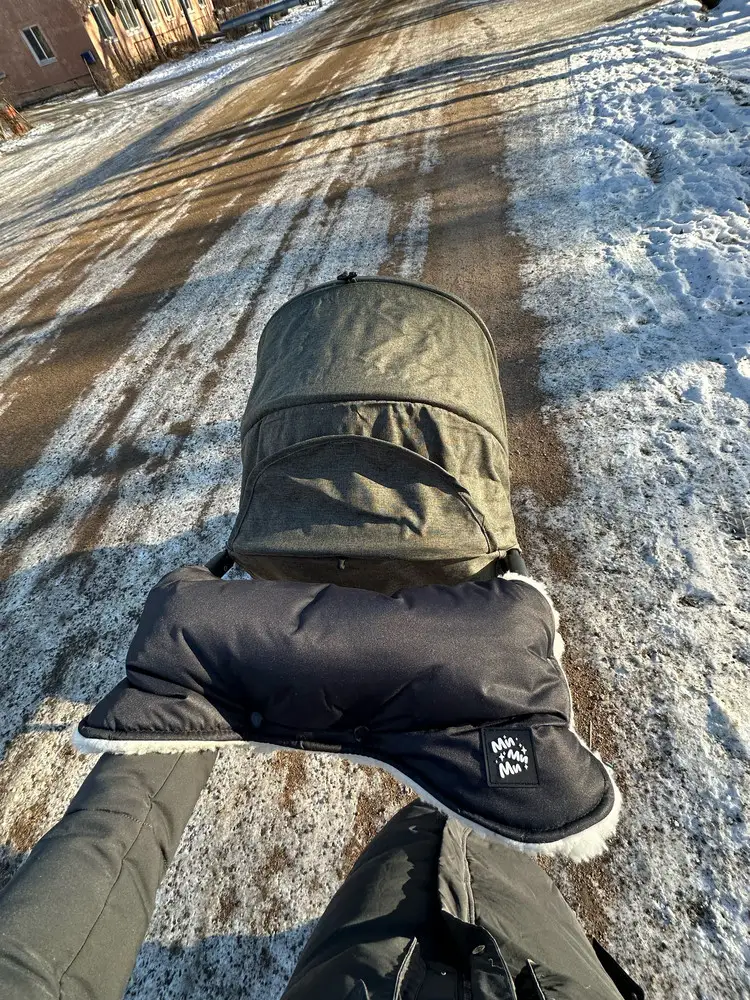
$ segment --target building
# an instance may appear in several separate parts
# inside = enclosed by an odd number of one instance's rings
[[[104,0],[98,3],[88,3],[83,0],[0,0],[0,71],[6,74],[2,86],[7,97],[20,107],[52,96],[95,84],[102,91],[111,90],[135,78],[158,61],[187,49],[193,44],[188,16],[198,37],[216,31],[212,0]]]

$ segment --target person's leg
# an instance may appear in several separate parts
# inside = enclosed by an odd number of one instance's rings
[[[533,858],[501,844],[471,835],[465,839],[465,860],[471,894],[474,925],[485,929],[492,935],[515,982],[519,997],[553,997],[575,1000],[583,996],[598,1000],[639,1000],[643,991],[612,961],[611,974],[619,970],[618,987],[607,973],[584,929],[554,883]],[[446,826],[445,837],[459,839],[457,824],[451,823]]]
[[[282,1000],[331,1000],[392,998],[397,995],[396,983],[408,956],[421,963],[429,959],[443,931],[437,896],[437,867],[445,818],[422,802],[413,802],[395,815],[366,848],[318,922],[299,960]]]
[[[477,998],[511,995],[509,977],[522,1000],[631,1000],[631,990],[621,994],[605,970],[572,910],[533,858],[497,842],[482,839],[419,801],[396,814],[365,850],[322,916],[301,956],[282,1000],[451,1000],[460,994],[462,980]],[[643,994],[625,977],[636,1000]]]
[[[166,755],[103,756],[87,778],[62,819],[35,846],[26,862],[0,894],[0,996],[5,1000],[95,1000],[121,1000],[153,911],[157,889],[214,764],[215,752]]]

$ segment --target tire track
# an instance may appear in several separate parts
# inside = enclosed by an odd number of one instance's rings
[[[28,607],[49,572],[49,560],[62,559],[74,590],[79,586],[69,558],[83,542],[87,548],[100,542],[106,548],[143,535],[144,518],[158,527],[161,538],[185,528],[185,510],[205,494],[208,483],[227,480],[226,504],[234,506],[234,467],[228,476],[224,467],[237,465],[236,427],[252,377],[256,341],[263,321],[273,307],[308,281],[316,266],[323,269],[340,259],[348,241],[371,258],[364,263],[375,270],[387,250],[388,206],[367,192],[367,184],[384,161],[402,158],[402,152],[378,145],[385,126],[379,123],[368,130],[372,158],[359,160],[333,136],[314,142],[316,158],[297,199],[289,200],[287,179],[279,181],[205,252],[180,288],[142,325],[135,344],[91,389],[54,436],[8,508],[18,525],[26,525],[37,511],[36,531],[25,549],[22,535],[17,561],[28,569],[13,586],[16,600],[24,599],[24,617],[34,619]],[[217,382],[213,399],[206,400],[196,428],[196,400],[206,399],[201,389],[218,353],[226,369],[220,373],[233,397],[234,420],[226,421],[224,385]],[[344,174],[352,185],[343,203],[332,212],[325,199],[333,179]],[[36,695],[30,690],[4,717],[28,717]],[[238,393],[226,363],[236,350],[245,383]],[[371,58],[359,67],[377,79],[383,68],[382,58]],[[172,358],[188,359],[177,391]],[[187,429],[178,451],[167,429],[175,425]],[[57,512],[42,529],[37,516],[51,504]],[[151,477],[159,474],[159,498],[143,501],[152,494]],[[214,453],[208,478],[202,456],[208,448]],[[336,112],[344,124],[352,112],[347,103]],[[382,235],[361,244],[367,229]],[[248,337],[237,337],[238,324],[248,327]],[[62,603],[76,602],[63,586]],[[407,45],[392,46],[394,60]],[[249,315],[243,315],[243,301],[252,305]],[[33,568],[44,553],[38,575]],[[24,659],[41,657],[29,650]],[[324,102],[335,108],[337,97]],[[327,237],[335,226],[336,241]],[[168,459],[170,476],[163,470]]]
[[[501,348],[514,445],[528,456],[514,455],[514,474],[546,504],[567,490],[564,457],[552,429],[536,424],[539,325],[519,306],[524,245],[509,235],[505,206],[509,188],[502,174],[502,111],[508,72],[519,60],[501,51],[522,48],[540,29],[504,27],[525,6],[519,2],[431,6],[400,0],[373,8],[360,0],[342,0],[297,49],[292,66],[267,63],[267,78],[247,73],[247,86],[228,90],[217,112],[161,146],[158,159],[131,174],[135,213],[145,206],[158,210],[160,193],[177,184],[202,184],[203,195],[134,268],[128,288],[138,319],[127,328],[129,303],[121,290],[105,297],[85,322],[104,324],[110,307],[120,308],[110,356],[96,358],[68,397],[37,455],[31,457],[5,512],[18,544],[4,591],[3,635],[8,645],[0,738],[7,740],[0,769],[0,837],[21,852],[57,816],[88,762],[59,756],[67,737],[53,728],[81,716],[81,704],[102,695],[121,675],[121,657],[149,584],[168,568],[207,556],[226,536],[237,501],[239,470],[237,425],[252,378],[258,333],[272,309],[307,284],[333,276],[341,266],[420,276],[464,295],[488,319]],[[313,755],[305,760],[304,783],[295,787],[294,810],[279,792],[277,767],[236,753],[222,756],[160,895],[159,907],[130,992],[130,1000],[162,1000],[238,989],[237,968],[249,970],[239,986],[250,1000],[277,994],[293,955],[341,877],[341,852],[361,842],[362,816],[381,793],[367,772]],[[573,7],[599,17],[600,5],[570,0],[550,15],[559,26]],[[396,791],[371,820],[377,826],[400,798]],[[202,908],[193,905],[207,883],[215,889]],[[72,369],[88,363],[66,348]],[[249,973],[259,958],[267,963],[262,977]],[[596,919],[601,896],[593,891],[590,915]],[[285,879],[266,884],[284,863]],[[543,8],[535,1],[530,9],[543,23]],[[260,949],[256,935],[276,935]],[[199,942],[198,950],[168,945]]]

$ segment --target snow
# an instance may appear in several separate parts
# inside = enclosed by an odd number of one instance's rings
[[[495,172],[512,175],[514,223],[531,248],[525,276],[527,305],[548,320],[541,373],[551,401],[546,414],[564,438],[576,486],[572,500],[549,510],[530,492],[513,500],[535,532],[529,555],[535,575],[552,580],[551,551],[563,543],[577,553],[577,575],[554,586],[564,622],[577,619],[608,695],[593,728],[608,724],[617,736],[616,774],[626,790],[620,837],[607,866],[611,948],[656,997],[721,1000],[749,995],[747,915],[750,622],[748,307],[750,300],[750,1],[726,0],[712,13],[678,0],[571,39],[506,60],[496,110],[507,159]],[[425,264],[433,202],[429,187],[405,207],[390,193],[394,177],[429,175],[440,161],[441,110],[458,95],[459,74],[428,76],[438,56],[427,34],[403,33],[387,46],[357,52],[357,95],[373,113],[362,143],[347,145],[355,105],[344,100],[303,112],[289,134],[319,114],[326,125],[301,178],[279,175],[249,207],[239,186],[216,205],[232,222],[198,254],[185,279],[139,322],[130,344],[71,407],[5,509],[0,545],[26,524],[37,524],[3,596],[4,679],[0,715],[3,777],[11,776],[0,825],[12,865],[60,814],[91,763],[71,755],[64,730],[122,676],[122,656],[149,585],[169,568],[210,556],[225,541],[236,508],[239,474],[238,427],[263,323],[286,297],[348,265],[418,278]],[[11,378],[41,344],[53,350],[66,323],[116,298],[156,245],[186,222],[210,190],[210,171],[175,181],[170,198],[133,217],[119,214],[140,171],[159,161],[165,146],[200,140],[217,105],[276,66],[293,27],[318,13],[302,7],[271,33],[222,44],[163,67],[113,95],[73,97],[25,139],[0,146],[3,282],[10,289],[31,269],[38,281],[4,313],[0,378]],[[129,1000],[214,996],[277,997],[298,953],[346,868],[378,822],[402,800],[402,790],[382,774],[310,755],[297,762],[221,756],[169,873],[128,993]],[[25,327],[23,317],[71,272],[78,276],[40,323]],[[327,53],[312,46],[288,83],[294,89],[325,68]],[[88,230],[93,251],[74,242],[62,276],[51,265],[56,247],[75,230]],[[417,113],[420,130],[393,142],[393,122]],[[366,26],[363,14],[342,23],[342,45]],[[412,88],[389,89],[389,78],[412,66]],[[244,144],[240,134],[214,156],[229,163]],[[506,3],[476,7],[502,27]],[[448,37],[439,58],[452,59],[457,41]],[[99,519],[95,545],[81,530]],[[330,77],[332,94],[352,83]],[[467,33],[461,45],[488,45]],[[231,346],[231,366],[217,360]]]
[[[735,77],[747,80],[750,76],[750,58],[747,34],[750,29],[750,6],[746,0],[722,0],[720,6],[711,12],[705,11],[695,3],[670,9],[668,18],[661,23],[668,33],[665,39],[665,47],[673,53],[718,66]]]
[[[369,273],[388,265],[397,242],[401,273],[416,278],[424,260],[430,197],[422,198],[394,223],[394,203],[377,192],[375,180],[407,164],[418,173],[432,169],[436,155],[428,132],[406,148],[389,144],[390,122],[376,120],[367,131],[369,146],[356,153],[340,139],[353,114],[347,103],[331,104],[302,178],[281,173],[248,208],[239,188],[220,206],[230,220],[221,236],[206,244],[183,281],[138,323],[128,348],[77,399],[3,511],[0,545],[31,522],[39,526],[21,548],[18,567],[3,592],[4,682],[0,691],[0,735],[4,784],[0,837],[9,868],[62,812],[92,762],[69,754],[66,728],[122,674],[122,657],[149,586],[173,566],[205,560],[225,543],[236,510],[240,474],[239,423],[254,373],[258,336],[269,315],[292,294],[338,273],[342,259]],[[271,762],[230,753],[220,758],[161,890],[157,910],[127,995],[132,998],[238,995],[264,999],[280,993],[309,932],[368,836],[406,796],[384,772],[311,757],[292,764],[281,754]],[[121,206],[139,169],[159,158],[163,142],[200,136],[200,115],[216,88],[210,72],[174,89],[171,81],[96,100],[71,102],[67,120],[36,146],[16,147],[3,164],[15,185],[6,231],[14,249],[3,265],[8,284],[41,264],[45,279],[3,314],[3,326],[18,326],[4,342],[2,376],[10,379],[40,343],[54,350],[65,324],[118,295],[153,245],[186,220],[214,176],[209,172],[174,183],[177,194],[153,211],[103,225],[99,216]],[[46,264],[60,240],[90,223],[95,232],[94,251],[80,269],[80,278],[45,323],[29,328],[22,321],[31,305],[62,278]],[[357,67],[375,102],[388,92],[383,67],[405,57],[405,38],[384,54],[374,49]],[[250,81],[276,59],[275,32],[239,56],[225,80]],[[288,86],[299,89],[332,55],[314,49],[296,64]],[[420,98],[407,92],[388,96],[395,115]],[[80,532],[91,520],[99,521],[94,546]],[[218,159],[235,156],[243,136],[221,148]],[[318,110],[312,106],[287,131],[304,128]],[[99,442],[111,427],[113,440],[104,449]],[[426,60],[427,52],[412,44],[410,53]],[[355,17],[346,26],[354,36],[361,24]],[[231,350],[231,364],[216,360]],[[346,188],[331,194],[346,176]]]
[[[546,412],[564,438],[576,485],[574,499],[550,511],[539,510],[532,495],[524,498],[525,513],[552,547],[562,536],[579,555],[577,576],[557,587],[556,602],[585,621],[590,654],[610,694],[603,711],[620,747],[614,770],[627,788],[619,842],[607,867],[619,890],[609,914],[617,955],[655,997],[729,998],[749,995],[748,880],[750,849],[745,811],[750,794],[750,321],[750,2],[733,0],[706,14],[697,3],[667,3],[599,32],[569,56],[568,75],[539,85],[535,98],[554,113],[520,112],[509,135],[508,165],[515,179],[513,220],[532,250],[525,276],[527,305],[548,320],[541,373],[551,401]]]
[[[331,5],[335,0],[320,0],[319,4],[307,6],[303,5],[293,8],[283,16],[274,18],[274,28],[269,32],[252,31],[238,40],[224,40],[212,43],[201,51],[175,61],[163,64],[119,90],[119,94],[131,94],[157,85],[168,84],[169,88],[162,98],[170,102],[184,98],[186,90],[198,93],[205,90],[237,69],[237,61],[251,57],[260,46],[277,40],[304,22],[313,19]]]

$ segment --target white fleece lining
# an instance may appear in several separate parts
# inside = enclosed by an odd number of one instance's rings
[[[269,754],[278,751],[288,751],[304,753],[314,752],[348,760],[354,763],[379,767],[413,790],[419,798],[470,829],[481,837],[499,842],[527,854],[565,857],[576,863],[587,861],[603,853],[607,848],[607,842],[615,833],[622,805],[622,796],[614,780],[612,769],[604,764],[605,771],[614,793],[614,804],[608,815],[588,829],[548,843],[521,842],[498,834],[467,819],[454,812],[421,787],[411,778],[394,767],[374,758],[330,751],[313,751],[239,740],[210,741],[190,740],[109,740],[83,737],[75,727],[72,736],[73,745],[82,753],[103,753],[132,754],[197,752],[218,749],[245,749],[256,754]],[[544,584],[526,575],[509,572],[502,575],[502,579],[519,581],[531,586],[544,596],[553,611],[555,630],[553,654],[567,688],[570,705],[570,721],[568,728],[584,748],[603,763],[600,756],[587,745],[574,728],[572,694],[567,676],[562,666],[564,643],[559,632],[559,615]]]
[[[503,574],[502,579],[519,581],[531,586],[544,596],[552,610],[555,628],[555,633],[553,641],[553,654],[568,692],[570,721],[569,728],[574,731],[575,727],[573,699],[568,677],[562,665],[565,648],[565,644],[559,631],[559,615],[545,586],[542,582],[538,581],[533,578],[512,572]]]
[[[548,843],[520,842],[496,833],[456,813],[425,790],[410,777],[394,767],[379,760],[365,756],[331,751],[313,751],[270,744],[233,740],[204,742],[192,740],[112,740],[85,738],[75,730],[71,741],[81,753],[100,753],[133,754],[199,752],[220,749],[246,750],[255,754],[271,754],[278,751],[301,753],[313,752],[363,765],[379,767],[413,790],[418,797],[442,813],[464,825],[483,838],[498,841],[523,853],[565,857],[576,863],[592,859],[605,851],[607,842],[614,833],[618,822],[622,800],[610,768],[604,766],[615,796],[613,807],[608,815],[588,829]],[[585,746],[578,734],[574,733],[581,744]]]

